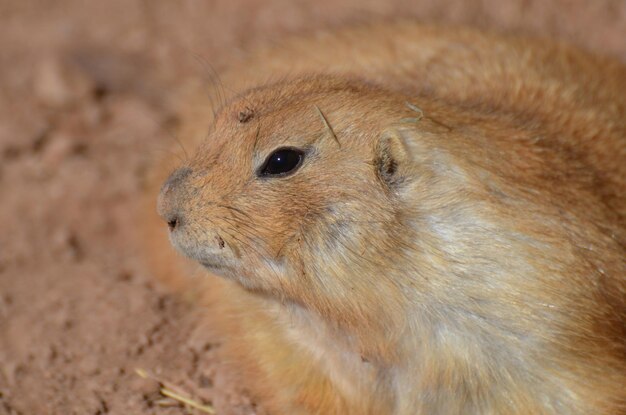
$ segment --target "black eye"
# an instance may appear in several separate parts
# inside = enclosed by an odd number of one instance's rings
[[[295,172],[300,165],[304,157],[304,152],[294,148],[282,148],[277,150],[270,155],[262,166],[259,171],[259,176],[283,176]]]

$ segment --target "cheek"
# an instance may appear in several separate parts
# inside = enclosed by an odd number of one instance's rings
[[[387,250],[389,244],[390,232],[398,226],[398,215],[394,208],[394,204],[384,193],[373,187],[363,188],[354,186],[352,191],[343,195],[328,206],[325,210],[325,214],[318,216],[316,229],[314,233],[322,252],[327,259],[336,266],[344,265],[353,266],[365,256],[376,256]]]
[[[320,195],[312,190],[304,190],[305,186],[288,186],[283,184],[282,188],[271,189],[257,189],[248,197],[240,199],[238,208],[244,210],[249,217],[249,224],[243,225],[253,231],[258,243],[263,245],[263,250],[267,255],[268,259],[277,259],[285,254],[286,248],[298,243],[314,217],[318,215],[322,205]]]

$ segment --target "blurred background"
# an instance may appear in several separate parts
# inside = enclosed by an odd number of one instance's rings
[[[287,35],[382,19],[413,18],[423,21],[470,25],[492,30],[551,37],[626,61],[626,0],[314,0],[186,0],[168,1],[146,0],[0,0],[0,414],[176,414],[201,413],[159,393],[159,383],[136,375],[137,368],[200,403],[213,405],[219,415],[265,414],[261,403],[255,402],[239,384],[235,367],[219,358],[220,338],[202,323],[201,313],[185,301],[175,298],[155,283],[141,260],[135,223],[144,174],[151,160],[171,146],[176,127],[179,92],[194,79],[207,76],[202,60],[219,72],[225,62],[259,44],[275,42]]]

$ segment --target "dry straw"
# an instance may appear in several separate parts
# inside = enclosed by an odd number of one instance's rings
[[[208,414],[216,414],[214,408],[210,405],[203,404],[188,397],[183,393],[178,390],[175,386],[171,385],[166,382],[159,379],[155,376],[142,369],[136,369],[135,371],[137,375],[144,379],[150,379],[158,382],[160,394],[177,402],[184,405],[188,408],[192,408]],[[170,403],[161,401],[160,405],[166,406]]]

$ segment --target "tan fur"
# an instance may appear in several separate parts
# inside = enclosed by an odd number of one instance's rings
[[[225,348],[245,376],[254,395],[275,414],[586,414],[626,414],[626,68],[616,62],[548,42],[494,36],[464,29],[446,29],[399,23],[360,27],[285,41],[281,46],[258,51],[225,72],[211,94],[223,103],[215,118],[201,88],[183,112],[182,140],[199,147],[183,167],[189,172],[162,188],[158,208],[163,217],[177,213],[183,220],[170,236],[175,246],[188,257],[204,263],[220,276],[187,278],[197,267],[166,248],[166,226],[155,216],[144,216],[144,228],[157,275],[179,289],[191,292],[208,307],[207,313],[228,340]],[[282,145],[309,149],[301,168],[292,176],[260,180],[254,173],[269,153]],[[172,170],[160,164],[147,199],[153,207],[160,184]]]

